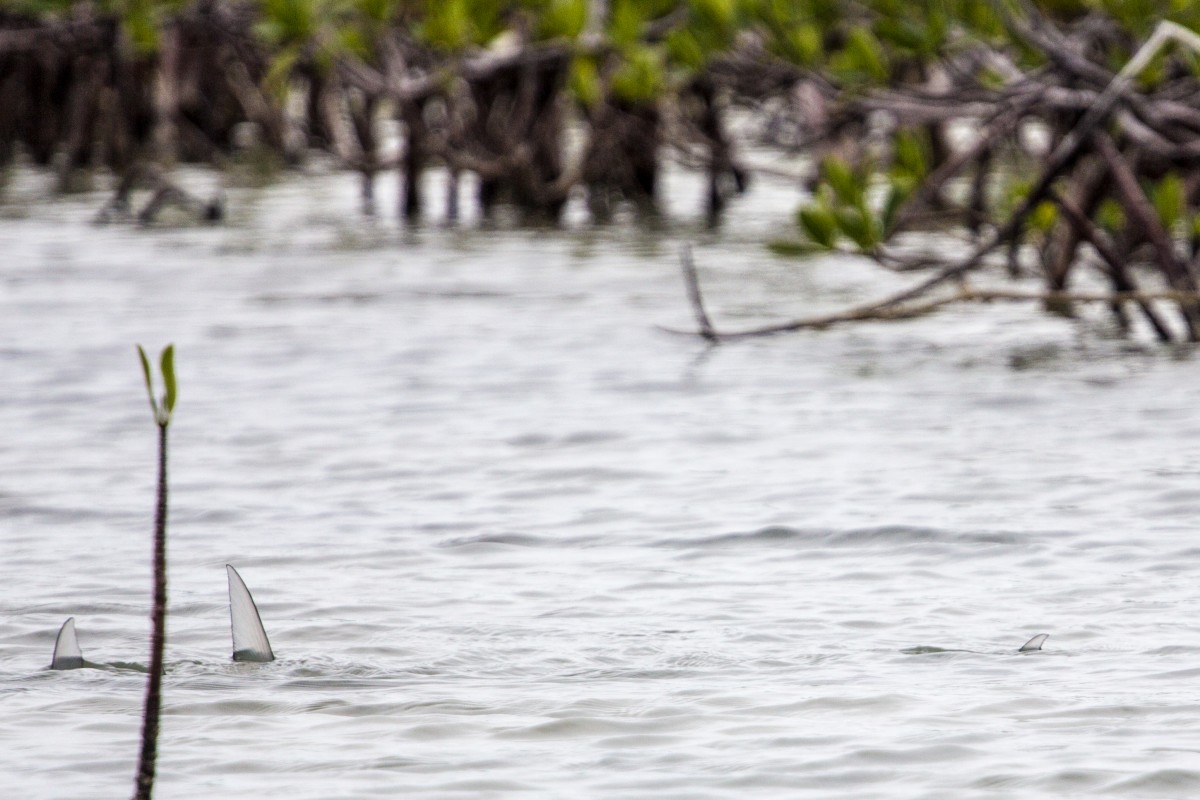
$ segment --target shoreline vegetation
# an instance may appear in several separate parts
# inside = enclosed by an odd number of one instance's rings
[[[959,301],[1033,301],[1064,315],[1082,303],[1106,305],[1122,330],[1138,327],[1164,342],[1200,340],[1200,6],[1180,0],[926,0],[914,3],[885,0],[567,0],[0,0],[0,172],[20,160],[54,172],[64,192],[98,171],[112,175],[113,193],[97,219],[151,223],[167,205],[212,222],[225,213],[221,201],[196,198],[171,180],[176,164],[204,164],[223,170],[247,150],[280,169],[296,168],[318,153],[360,176],[362,213],[377,214],[375,183],[389,172],[400,182],[398,217],[417,221],[433,204],[422,177],[431,169],[445,170],[444,218],[454,222],[468,184],[483,220],[502,212],[522,222],[555,224],[570,198],[582,198],[592,220],[605,222],[623,205],[650,217],[657,212],[661,165],[671,159],[705,176],[703,200],[712,225],[754,177],[730,118],[746,119],[756,144],[803,156],[808,172],[796,180],[795,236],[771,247],[797,256],[831,250],[862,254],[888,270],[914,274],[910,288],[838,315],[725,333],[708,320],[690,251],[682,255],[699,336],[714,341],[862,320],[906,318]],[[998,265],[1014,277],[1037,277],[1042,291],[972,286],[972,274]]]

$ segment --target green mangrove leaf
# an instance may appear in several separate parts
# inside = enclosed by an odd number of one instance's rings
[[[926,30],[913,19],[898,18],[885,18],[878,20],[875,24],[875,33],[879,39],[901,48],[919,53],[925,51],[926,41]]]
[[[789,30],[784,39],[783,55],[798,64],[804,66],[814,66],[824,55],[823,37],[820,29],[816,25],[804,24]]]
[[[706,62],[709,54],[702,46],[693,32],[685,28],[672,31],[666,38],[666,44],[669,55],[674,63],[681,64],[694,70],[700,70]]]
[[[861,203],[864,193],[864,187],[847,162],[835,156],[828,156],[821,162],[821,174],[825,181],[833,190],[838,200],[843,203],[853,205]]]
[[[819,204],[813,204],[800,209],[798,213],[798,222],[810,239],[816,244],[830,250],[835,245],[838,227],[838,223],[833,213],[827,208]]]
[[[732,34],[736,20],[736,10],[734,0],[691,0],[691,12],[696,24],[722,39],[728,39]]]
[[[572,92],[578,101],[587,108],[595,108],[602,100],[602,89],[597,67],[593,59],[586,57],[577,57],[572,60],[569,76],[569,85]]]
[[[536,36],[539,40],[561,38],[574,39],[578,37],[586,25],[588,13],[588,0],[548,0],[543,7],[536,24]]]
[[[1101,0],[1099,4],[1107,13],[1140,38],[1148,34],[1153,25],[1162,15],[1163,8],[1158,0]],[[1083,13],[1088,4],[1077,0],[1053,0],[1052,5],[1062,8],[1063,17],[1069,19]],[[1051,3],[1051,0],[1042,0],[1043,3]]]
[[[1164,54],[1160,53],[1138,72],[1134,79],[1137,85],[1145,91],[1151,91],[1166,80],[1168,68],[1168,59]]]
[[[958,5],[954,12],[955,18],[962,21],[968,29],[981,39],[991,39],[1004,36],[1006,31],[1004,20],[998,10],[998,4],[976,2],[976,0],[967,0]]]
[[[950,25],[948,14],[944,8],[940,8],[935,5],[929,11],[926,18],[926,39],[924,47],[924,54],[931,56],[939,52],[945,46]]]
[[[786,257],[794,257],[808,255],[818,252],[825,248],[814,246],[814,242],[789,239],[772,239],[767,244],[767,249],[773,254]]]
[[[369,20],[381,26],[388,24],[393,18],[397,10],[397,0],[355,0],[356,10]]]
[[[997,206],[1004,216],[1010,215],[1024,203],[1033,186],[1033,179],[1013,176],[1008,176],[1002,186],[1002,190]]]
[[[893,183],[888,189],[882,210],[880,223],[884,237],[893,231],[898,213],[912,192]]]
[[[831,27],[839,21],[844,13],[844,3],[840,0],[809,0],[805,4],[809,13],[819,26],[827,28]]]
[[[130,40],[138,53],[143,54],[153,53],[157,50],[159,32],[153,4],[145,0],[134,0],[126,9],[123,21]]]
[[[1186,207],[1186,191],[1181,177],[1176,173],[1170,173],[1152,187],[1151,198],[1155,208],[1163,224],[1168,230],[1172,228],[1183,218]]]
[[[1033,229],[1044,232],[1049,231],[1054,225],[1058,218],[1058,210],[1056,205],[1050,201],[1041,201],[1030,213],[1028,218],[1029,224]]]
[[[893,141],[894,151],[894,166],[897,172],[908,177],[920,178],[926,174],[928,161],[927,153],[928,149],[925,137],[919,132],[908,130],[901,130],[896,133]]]
[[[474,27],[465,0],[441,0],[428,3],[426,15],[420,28],[421,36],[432,46],[446,50],[459,50],[471,42]]]
[[[1101,227],[1114,232],[1124,228],[1126,221],[1124,209],[1119,202],[1112,198],[1107,198],[1100,203],[1096,213],[1096,221]]]
[[[136,345],[142,367],[149,401],[156,420],[159,414],[159,409],[154,394],[151,372],[149,362],[144,350],[140,345]]]
[[[878,244],[878,239],[873,222],[861,208],[855,207],[843,207],[835,210],[834,215],[838,225],[842,232],[862,250],[870,250]]]
[[[177,387],[174,370],[174,351],[173,344],[166,347],[162,353],[160,367],[162,372],[165,388],[163,404],[168,418],[173,411],[177,395]]]
[[[269,41],[281,44],[308,42],[317,32],[319,11],[317,0],[264,0],[262,7],[262,21],[257,27],[257,32]]]
[[[285,99],[287,94],[289,80],[302,52],[302,44],[294,43],[284,47],[278,51],[268,64],[267,72],[263,80],[263,84],[272,94],[281,99]]]
[[[1000,91],[1008,82],[1008,78],[996,70],[986,66],[979,69],[976,77],[981,86],[994,91]]]
[[[660,49],[647,46],[633,46],[627,53],[625,63],[613,76],[612,87],[614,95],[621,99],[635,103],[643,103],[655,100],[665,81],[664,52]]]
[[[370,62],[373,48],[366,33],[357,27],[346,26],[337,30],[334,37],[338,51],[342,53],[350,54],[364,61]]]
[[[642,30],[646,20],[645,12],[641,4],[635,0],[613,0],[610,9],[610,15],[608,29],[609,35],[613,43],[619,46],[626,45],[633,45],[640,39]]]
[[[886,80],[889,74],[889,70],[881,44],[868,27],[857,27],[851,30],[847,38],[846,52],[850,57],[850,64],[871,78],[878,80]]]

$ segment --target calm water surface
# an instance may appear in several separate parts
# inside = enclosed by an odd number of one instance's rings
[[[792,192],[763,188],[739,206],[720,236],[681,223],[665,231],[577,226],[566,232],[402,229],[356,217],[353,178],[334,177],[231,195],[234,223],[224,228],[145,231],[88,225],[99,195],[28,208],[9,201],[0,231],[0,795],[27,799],[123,797],[131,791],[147,646],[154,433],[132,344],[177,344],[181,392],[172,438],[171,615],[158,797],[383,798],[930,798],[1195,797],[1200,787],[1200,384],[1193,355],[1106,337],[1102,325],[1049,319],[1026,307],[952,309],[931,318],[719,346],[658,331],[690,321],[675,262],[677,241],[694,238],[714,314],[730,325],[770,321],[863,300],[901,284],[847,259],[778,260],[760,245],[795,203]],[[235,563],[256,596],[279,659],[270,665],[230,664],[224,563]],[[72,614],[93,670],[46,671],[57,626]],[[1018,655],[1015,648],[1039,631],[1052,634],[1044,652]],[[676,190],[686,219],[694,190]]]

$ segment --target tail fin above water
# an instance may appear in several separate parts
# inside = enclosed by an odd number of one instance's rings
[[[234,661],[249,662],[266,662],[273,661],[275,657],[269,642],[256,605],[248,589],[233,566],[226,564],[229,590],[233,651],[232,657]]]
[[[57,637],[52,657],[51,669],[62,670],[76,669],[84,666],[84,661],[75,630],[75,621],[72,617],[67,619],[61,627]]]
[[[1025,652],[1040,651],[1044,642],[1048,639],[1049,634],[1038,634],[1032,638],[1021,647],[1018,652]]]

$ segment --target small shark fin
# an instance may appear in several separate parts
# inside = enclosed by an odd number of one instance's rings
[[[52,657],[51,669],[62,670],[76,669],[84,666],[84,661],[75,630],[75,619],[72,617],[67,619],[61,627],[58,633]]]
[[[1050,634],[1038,634],[1032,638],[1021,647],[1018,652],[1023,652],[1040,651],[1044,643],[1048,638]]]
[[[233,661],[254,662],[266,662],[273,661],[275,657],[269,642],[256,605],[248,589],[233,566],[226,564],[228,580],[233,648]]]

